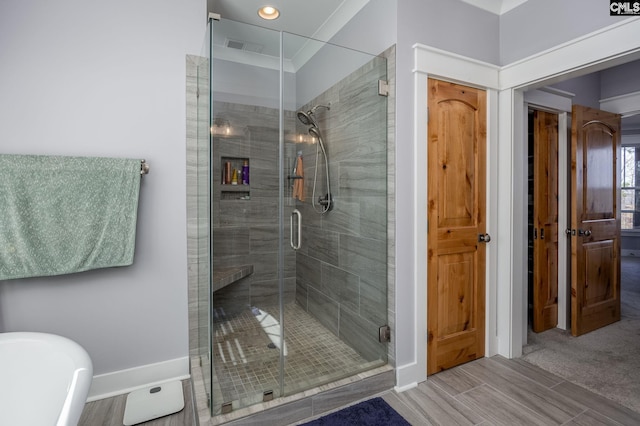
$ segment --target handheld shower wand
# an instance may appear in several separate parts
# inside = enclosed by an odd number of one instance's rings
[[[312,205],[315,211],[321,214],[323,214],[329,211],[333,208],[333,200],[331,195],[329,166],[327,153],[323,138],[318,125],[314,117],[315,111],[319,108],[330,110],[330,104],[328,105],[316,105],[307,111],[297,111],[297,117],[300,122],[307,126],[310,126],[308,130],[309,134],[317,139],[318,143],[316,146],[316,161],[313,186],[312,199]],[[327,193],[324,197],[318,197],[319,209],[316,205],[316,189],[318,169],[318,159],[320,149],[322,152],[325,162]]]

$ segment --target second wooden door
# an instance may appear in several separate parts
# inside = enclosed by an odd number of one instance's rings
[[[571,296],[571,330],[574,337],[620,320],[620,171],[620,115],[591,108],[574,105],[572,111],[571,187],[572,191],[572,203],[571,221],[572,225],[571,264],[572,281]]]

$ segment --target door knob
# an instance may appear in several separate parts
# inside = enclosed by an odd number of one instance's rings
[[[578,236],[583,236],[587,237],[591,236],[592,232],[591,230],[585,230],[579,229],[578,232]]]
[[[479,234],[478,237],[478,242],[482,242],[487,243],[491,241],[491,236],[487,233],[483,234]]]

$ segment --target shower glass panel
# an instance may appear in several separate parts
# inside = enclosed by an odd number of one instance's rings
[[[211,411],[213,416],[316,387],[387,363],[387,343],[379,343],[379,328],[387,323],[386,218],[386,97],[378,95],[378,80],[386,80],[386,59],[294,35],[223,19],[211,22],[211,177],[210,188],[211,216]],[[304,123],[298,119],[299,111],[311,119]]]
[[[386,363],[387,359],[387,344],[379,342],[379,327],[387,323],[387,203],[387,154],[386,131],[387,98],[378,94],[378,80],[386,80],[386,59],[285,32],[283,40],[285,78],[283,87],[286,173],[290,177],[284,201],[287,211],[297,209],[302,216],[301,247],[295,253],[295,280],[294,303],[285,303],[285,342],[289,345],[285,366],[284,393],[289,394],[337,380]]]
[[[284,253],[281,246],[284,239],[280,217],[280,176],[279,172],[280,144],[279,126],[280,108],[279,32],[227,20],[213,21],[212,40],[212,118],[211,192],[212,214],[212,374],[212,414],[216,415],[247,406],[281,394],[281,355],[283,351],[280,325],[281,281],[286,280],[293,291],[295,276],[291,267],[283,271],[279,267]],[[286,255],[291,265],[296,255],[290,251]]]

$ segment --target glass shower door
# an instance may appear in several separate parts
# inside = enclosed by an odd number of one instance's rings
[[[213,21],[211,46],[212,70],[212,103],[211,130],[212,136],[211,181],[212,273],[212,414],[219,414],[278,397],[281,393],[281,358],[286,351],[281,338],[281,289],[284,278],[282,241],[284,241],[280,208],[281,176],[279,172],[280,146],[280,107],[279,32],[227,20]]]
[[[211,262],[212,268],[211,291],[211,410],[213,415],[230,412],[250,405],[307,390],[387,363],[387,343],[379,341],[380,329],[387,324],[387,269],[386,97],[379,92],[380,81],[386,81],[386,62],[383,58],[299,36],[222,19],[213,21],[211,35]]]
[[[285,363],[284,394],[290,394],[329,383],[387,363],[387,343],[379,341],[380,328],[387,323],[387,99],[378,87],[387,80],[387,66],[385,58],[284,32],[283,47],[285,75],[283,87],[285,160],[289,181],[284,201],[286,214],[296,211],[301,218],[301,243],[295,254],[295,288],[285,290],[284,340],[289,345]]]

